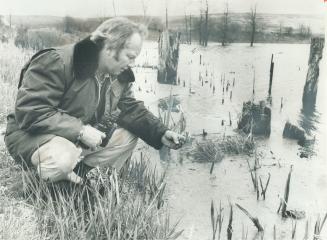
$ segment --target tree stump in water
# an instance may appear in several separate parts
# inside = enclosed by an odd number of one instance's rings
[[[159,59],[157,79],[158,83],[171,84],[175,84],[176,86],[177,71],[179,55],[179,51],[180,33],[174,33],[166,30],[161,33],[159,40],[159,44],[158,48],[159,52]]]
[[[308,65],[309,65],[307,74],[306,78],[306,82],[304,88],[302,100],[303,105],[303,109],[310,109],[314,108],[316,101],[317,89],[319,73],[319,63],[322,57],[323,50],[324,46],[324,38],[312,38],[311,41],[310,53]]]
[[[298,142],[300,145],[303,144],[306,139],[305,131],[299,127],[294,125],[289,122],[286,122],[284,128],[283,133],[283,137],[286,138],[298,140]]]
[[[249,102],[243,103],[242,115],[238,123],[238,129],[242,130],[246,133],[250,133],[252,127],[252,132],[253,134],[269,136],[270,135],[271,127],[271,110],[270,108],[266,106],[264,101],[260,101],[259,105],[251,102],[251,101],[247,101]]]

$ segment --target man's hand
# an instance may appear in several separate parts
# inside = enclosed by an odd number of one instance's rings
[[[80,137],[80,141],[84,144],[91,148],[93,150],[94,150],[99,146],[101,145],[102,141],[106,136],[106,134],[91,126],[87,125],[83,127]]]
[[[167,130],[163,136],[162,135],[161,141],[164,145],[170,148],[174,149],[178,149],[182,147],[182,146],[185,142],[185,138],[184,136],[169,130]]]

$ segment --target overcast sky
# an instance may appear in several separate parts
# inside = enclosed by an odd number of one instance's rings
[[[14,15],[42,15],[63,16],[68,15],[76,17],[100,17],[114,15],[114,4],[117,15],[139,15],[143,14],[142,1],[147,8],[147,15],[164,16],[164,10],[167,3],[169,15],[184,15],[184,12],[198,15],[201,4],[201,0],[4,0],[0,0],[0,14],[5,15],[10,13]],[[228,0],[229,7],[230,11],[237,12],[247,12],[253,4],[257,3],[258,12],[269,13],[290,13],[311,14],[324,15],[327,11],[327,1],[325,4],[323,0]],[[222,11],[224,4],[228,1],[224,0],[208,0],[209,4],[209,12],[216,13]],[[202,0],[203,3],[206,1]]]

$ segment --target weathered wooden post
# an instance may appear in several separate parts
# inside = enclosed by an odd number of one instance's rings
[[[273,53],[271,57],[270,70],[270,77],[269,84],[269,88],[268,93],[270,97],[271,94],[272,83],[273,77],[274,66],[273,57]]]
[[[303,109],[312,109],[315,105],[316,101],[317,89],[319,73],[319,63],[322,57],[325,39],[321,37],[316,37],[311,39],[311,43],[309,59],[308,64],[309,65],[307,74],[306,78],[306,82],[304,88],[302,100],[303,105]]]
[[[177,71],[179,55],[179,51],[180,33],[176,33],[170,32],[166,28],[161,34],[159,40],[159,47],[158,45],[159,53],[159,59],[157,79],[158,83],[172,84],[176,84]]]

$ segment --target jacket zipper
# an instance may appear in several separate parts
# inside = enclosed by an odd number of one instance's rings
[[[97,90],[97,103],[95,109],[95,116],[97,123],[98,121],[98,107],[100,103],[101,94],[101,90],[100,83],[97,77],[95,76],[94,76],[96,83],[98,92]]]

